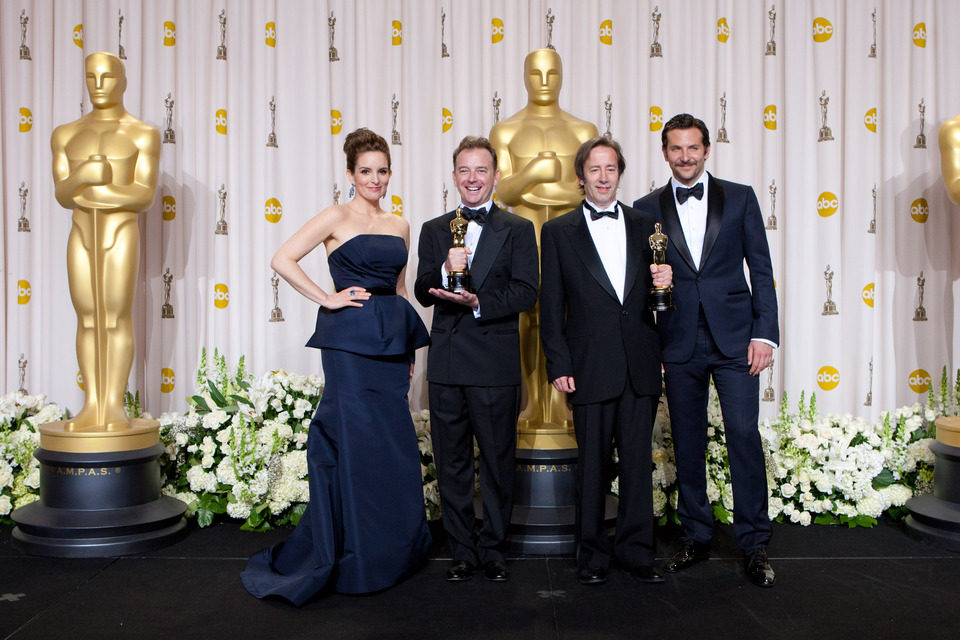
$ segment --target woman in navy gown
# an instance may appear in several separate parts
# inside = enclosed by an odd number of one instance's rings
[[[429,343],[426,328],[406,298],[404,276],[408,253],[409,227],[404,219],[379,208],[391,175],[389,149],[383,137],[361,128],[346,137],[347,175],[357,193],[347,204],[331,206],[314,217],[279,248],[270,266],[299,292],[319,305],[315,332],[307,344],[321,349],[325,388],[310,427],[308,445],[310,500],[298,526],[285,542],[252,556],[241,578],[246,589],[256,597],[280,596],[299,606],[325,588],[343,593],[367,593],[382,590],[400,581],[423,563],[430,541],[423,500],[419,453],[407,400],[414,350]],[[324,244],[336,293],[327,293],[311,280],[297,263],[320,244]]]

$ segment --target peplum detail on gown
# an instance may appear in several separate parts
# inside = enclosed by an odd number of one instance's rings
[[[317,315],[315,332],[305,345],[314,348],[330,348],[363,355],[398,355],[412,352],[429,344],[429,334],[419,315],[406,299],[396,294],[383,295],[385,291],[395,291],[397,279],[397,252],[401,251],[404,265],[406,261],[406,248],[401,237],[389,235],[364,234],[350,239],[331,253],[328,260],[331,273],[338,291],[355,285],[376,292],[362,307],[346,307],[334,310],[320,308]]]

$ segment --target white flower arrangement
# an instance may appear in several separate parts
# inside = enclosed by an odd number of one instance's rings
[[[201,526],[209,525],[219,515],[244,521],[243,528],[258,530],[298,522],[309,498],[306,444],[311,416],[323,390],[319,377],[274,371],[255,379],[245,372],[242,357],[235,371],[230,372],[223,357],[214,352],[212,372],[208,372],[204,351],[197,376],[197,391],[186,414],[167,413],[160,416],[164,483],[162,493],[184,501]],[[876,424],[850,415],[818,415],[815,396],[807,404],[802,394],[796,412],[789,413],[785,394],[779,416],[759,425],[766,460],[770,519],[806,526],[813,523],[871,527],[883,513],[899,518],[909,497],[932,489],[934,456],[930,450],[936,416],[960,414],[960,381],[950,389],[944,372],[938,399],[931,389],[926,406],[916,404],[883,413]],[[67,417],[64,410],[41,395],[8,394],[0,398],[0,521],[9,522],[10,511],[38,499],[39,466],[32,454],[39,445],[38,425]],[[653,506],[660,523],[675,519],[678,496],[672,437],[666,400],[661,401],[655,423],[652,450]],[[708,408],[707,490],[717,521],[732,522],[733,500],[721,412],[713,389]],[[421,461],[425,508],[431,521],[440,517],[437,476],[432,454],[429,411],[412,411]],[[128,411],[139,412],[138,402],[128,402]]]
[[[13,510],[34,502],[39,498],[39,463],[33,455],[41,442],[37,426],[65,418],[67,413],[58,405],[46,401],[44,394],[32,395],[15,392],[0,397],[0,522],[10,522],[9,515]]]

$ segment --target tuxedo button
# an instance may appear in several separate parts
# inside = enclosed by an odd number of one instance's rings
[[[622,312],[622,316],[627,317],[629,315],[628,311],[624,310]]]

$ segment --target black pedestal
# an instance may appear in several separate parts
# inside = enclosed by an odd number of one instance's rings
[[[950,551],[960,552],[960,447],[951,446],[937,441],[930,446],[936,457],[934,473],[934,490],[932,494],[925,494],[907,500],[906,507],[911,511],[906,520],[907,531],[915,537],[926,539]]]
[[[158,459],[164,450],[160,443],[144,449],[112,452],[76,453],[38,449],[34,455],[40,462],[40,500],[13,511],[11,517],[17,525],[12,534],[14,545],[25,553],[58,557],[108,557],[137,553],[159,548],[180,539],[186,532],[184,514],[186,507],[180,500],[160,495],[161,483]]]
[[[535,555],[562,555],[576,553],[576,470],[578,449],[547,450],[535,449],[517,449],[514,494],[514,504],[508,536],[508,549],[511,553]],[[617,500],[614,496],[608,496],[606,504],[606,517],[608,526],[612,528],[616,522]]]

